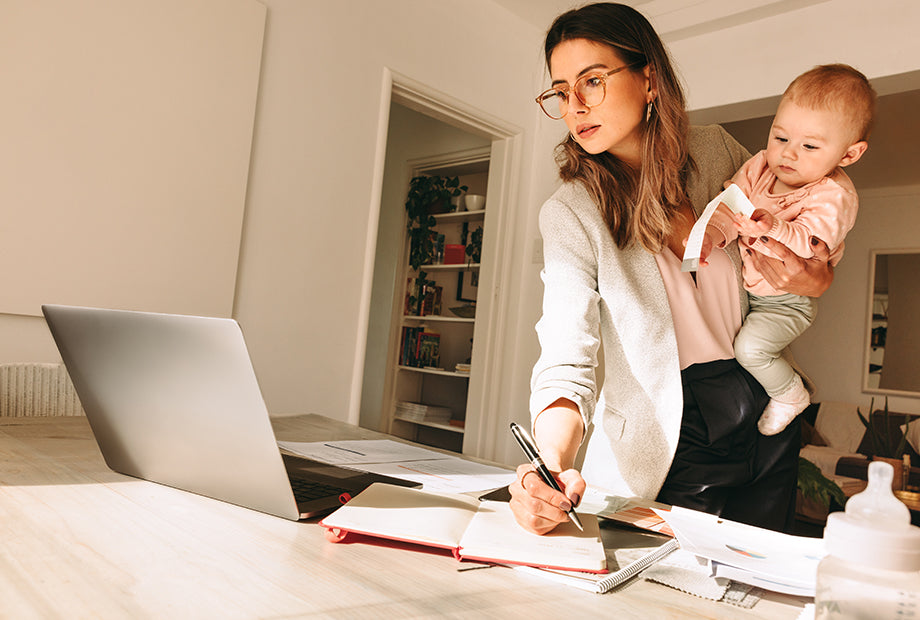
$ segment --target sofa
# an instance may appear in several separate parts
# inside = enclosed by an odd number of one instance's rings
[[[867,483],[867,469],[873,455],[873,443],[871,434],[859,418],[856,404],[837,402],[812,403],[802,414],[802,445],[800,456],[815,464],[821,471],[823,475],[837,483],[847,498],[864,490]],[[920,422],[911,422],[908,427],[908,442],[906,449],[911,465],[907,481],[908,489],[920,486],[920,455],[917,450],[920,440]],[[844,509],[834,501],[829,508],[810,500],[805,500],[800,494],[797,504],[797,518],[804,521],[823,525],[828,512]],[[870,424],[879,431],[885,431],[886,418],[881,410],[874,410],[870,417]],[[887,420],[889,427],[886,431],[897,437],[897,426],[903,425],[904,415],[892,413]],[[901,488],[901,471],[895,470],[894,488]],[[914,522],[920,516],[913,514]],[[914,421],[920,416],[911,416]]]

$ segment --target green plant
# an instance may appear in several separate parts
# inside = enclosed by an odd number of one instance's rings
[[[414,315],[421,315],[421,303],[424,297],[428,284],[434,284],[434,280],[428,280],[426,271],[419,271],[418,277],[409,298],[409,307]]]
[[[483,234],[483,227],[481,226],[470,233],[470,239],[465,248],[465,252],[469,259],[468,264],[479,263],[481,259],[481,255]]]
[[[870,401],[869,416],[865,416],[857,407],[857,415],[866,428],[872,442],[872,456],[900,459],[907,450],[908,441],[906,432],[907,426],[911,421],[912,416],[905,414],[893,414],[889,413],[887,396],[884,407],[879,416],[874,416],[874,398]],[[873,423],[872,417],[882,418],[877,423]],[[903,415],[903,422],[897,422],[901,415]]]
[[[432,211],[467,190],[467,186],[461,186],[458,177],[443,177],[435,175],[420,175],[411,179],[405,205],[407,216],[407,230],[410,241],[410,249],[409,262],[412,268],[417,270],[421,264],[430,263],[434,257],[436,240],[431,228],[437,224]]]
[[[844,506],[846,501],[845,495],[840,487],[833,481],[825,477],[816,465],[803,457],[799,457],[799,465],[797,485],[804,498],[814,500],[825,507],[829,507],[831,499],[835,500],[840,506]]]

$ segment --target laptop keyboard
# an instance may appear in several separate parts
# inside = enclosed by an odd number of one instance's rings
[[[326,497],[335,497],[349,491],[344,488],[299,478],[291,478],[291,484],[295,498],[299,502],[311,500]]]

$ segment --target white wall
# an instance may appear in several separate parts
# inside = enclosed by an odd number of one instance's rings
[[[794,356],[817,386],[816,401],[829,400],[856,403],[866,412],[873,395],[878,404],[880,396],[862,393],[863,372],[866,364],[865,353],[870,273],[869,252],[874,249],[919,248],[918,233],[920,229],[920,186],[860,191],[860,209],[856,225],[847,237],[844,258],[836,268],[833,285],[819,300],[817,321],[792,345]],[[914,398],[892,397],[889,401],[891,411],[920,413],[920,400]]]
[[[268,20],[235,316],[243,327],[269,408],[272,412],[316,412],[340,419],[357,418],[359,398],[350,392],[355,379],[363,370],[364,334],[355,332],[369,309],[369,273],[364,264],[368,238],[376,238],[377,190],[374,185],[378,151],[377,135],[386,93],[381,92],[385,67],[527,131],[523,150],[529,154],[533,124],[538,116],[530,96],[537,86],[539,33],[487,0],[412,1],[406,0],[336,2],[267,0]],[[522,199],[529,201],[527,168],[520,172]]]
[[[870,79],[915,71],[920,67],[920,40],[917,36],[917,25],[920,21],[920,4],[914,0],[829,0],[812,4],[801,9],[704,35],[673,41],[669,47],[685,80],[689,109],[695,110],[761,99],[781,94],[793,77],[817,64],[844,62],[859,67]],[[773,115],[772,109],[760,113]]]

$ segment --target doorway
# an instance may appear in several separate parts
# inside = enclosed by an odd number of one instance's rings
[[[514,192],[513,171],[516,167],[519,129],[498,122],[472,108],[394,74],[387,108],[385,146],[379,159],[380,189],[379,217],[373,255],[373,271],[361,373],[359,425],[369,429],[387,431],[388,417],[384,415],[388,353],[391,348],[394,297],[403,293],[396,280],[405,229],[404,203],[413,161],[447,153],[486,149],[492,155],[488,183],[489,208],[487,214],[490,236],[483,249],[483,255],[491,252],[493,266],[481,275],[481,293],[488,287],[495,292],[509,261],[497,249],[506,246],[499,241],[507,230],[505,223],[513,218]],[[470,373],[468,420],[474,428],[464,440],[463,453],[478,455],[480,435],[489,432],[485,404],[493,399],[494,388],[482,369],[497,363],[494,335],[503,321],[505,303],[500,294],[494,294],[491,303],[483,304],[483,317],[477,319],[478,372]]]

